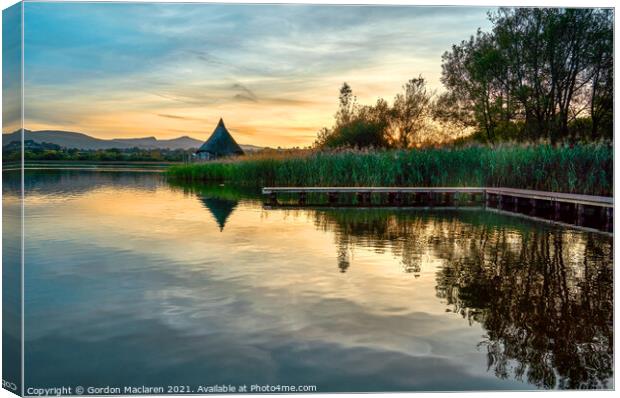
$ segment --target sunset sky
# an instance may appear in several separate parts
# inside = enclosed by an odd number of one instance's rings
[[[337,107],[338,89],[345,80],[350,84],[361,103],[370,104],[380,97],[391,100],[409,78],[422,74],[433,88],[440,89],[441,56],[451,45],[469,37],[479,26],[487,30],[490,25],[486,18],[488,8],[347,6],[158,4],[25,3],[25,127],[32,130],[57,129],[83,132],[101,138],[145,137],[172,138],[184,135],[206,140],[221,116],[239,143],[266,146],[305,146],[311,144],[319,128],[331,125]]]

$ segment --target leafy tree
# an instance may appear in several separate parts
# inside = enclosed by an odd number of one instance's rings
[[[384,148],[390,145],[389,137],[390,115],[390,107],[384,100],[380,99],[375,106],[358,106],[350,86],[345,82],[340,91],[339,109],[336,115],[335,125],[332,129],[324,128],[319,131],[314,146],[321,148],[354,147],[359,148],[367,147]]]
[[[492,141],[501,130],[519,128],[519,138],[530,139],[545,137],[554,141],[568,136],[572,122],[587,112],[592,119],[591,136],[597,138],[603,125],[607,135],[611,133],[613,70],[613,16],[610,10],[584,9],[503,8],[489,17],[494,26],[490,33],[480,32],[453,48],[442,57],[442,82],[449,91],[442,97],[442,103],[451,105],[455,110],[439,114],[445,118],[458,119],[464,124],[474,124],[479,131],[484,131],[488,140]]]
[[[609,132],[613,132],[613,21],[613,14],[611,10],[603,10],[594,16],[596,20],[595,26],[598,27],[593,34],[592,44],[590,48],[590,71],[592,82],[590,89],[590,115],[592,123],[591,130],[592,134],[592,138],[599,138],[601,129]]]
[[[336,115],[336,126],[345,125],[350,122],[354,116],[356,111],[356,98],[353,94],[352,89],[348,83],[344,82],[340,90],[339,101],[339,107],[338,111]]]
[[[403,86],[404,92],[396,95],[394,102],[392,112],[393,116],[392,121],[392,125],[397,135],[396,140],[401,148],[408,148],[422,140],[421,136],[427,127],[432,115],[432,101],[433,93],[427,89],[425,79],[421,76],[410,80]]]
[[[499,121],[509,119],[513,109],[511,105],[511,96],[502,90],[501,84],[493,77],[504,73],[505,67],[492,43],[492,37],[488,34],[483,33],[479,30],[476,35],[458,45],[453,46],[452,51],[444,53],[442,60],[442,83],[450,90],[440,96],[437,106],[452,106],[439,112],[438,116],[443,120],[457,121],[466,126],[477,126],[485,132],[487,140],[493,142],[495,137],[495,129]]]

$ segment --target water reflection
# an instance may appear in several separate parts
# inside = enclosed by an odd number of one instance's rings
[[[2,323],[2,358],[3,364],[12,364],[3,368],[2,375],[3,379],[21,388],[21,361],[20,338],[22,333],[21,322],[21,291],[20,287],[21,273],[21,192],[21,171],[2,171],[3,176],[2,197]],[[14,393],[21,394],[18,388]]]
[[[32,385],[230,384],[317,384],[319,391],[359,391],[456,390],[613,387],[612,372],[612,237],[480,211],[442,211],[373,209],[264,210],[256,191],[224,186],[175,186],[150,173],[59,172],[34,175],[27,183],[26,212],[26,317],[26,375]]]
[[[501,378],[516,377],[542,388],[594,388],[607,387],[607,381],[612,375],[613,351],[613,271],[609,260],[612,256],[612,248],[609,243],[592,234],[578,236],[560,231],[530,230],[510,238],[505,230],[493,231],[481,229],[476,239],[471,241],[467,254],[451,257],[450,265],[438,272],[437,283],[438,296],[446,299],[454,310],[470,321],[480,322],[487,331],[487,338],[479,344],[488,352],[488,368]]]
[[[172,181],[168,181],[169,186],[176,190],[184,192],[187,195],[195,196],[209,212],[218,225],[222,233],[228,219],[240,202],[253,203],[259,203],[260,197],[260,193],[255,189],[230,186],[222,184],[212,185],[184,183]]]
[[[540,388],[607,388],[612,375],[613,351],[613,248],[611,240],[605,235],[548,227],[486,213],[458,214],[448,211],[441,213],[366,211],[316,211],[315,218],[316,227],[334,230],[338,254],[338,266],[342,273],[351,266],[349,255],[353,247],[373,247],[379,251],[389,250],[400,259],[405,272],[419,274],[427,247],[436,258],[444,260],[436,275],[437,297],[444,299],[450,310],[459,314],[470,323],[480,323],[488,333],[478,345],[486,350],[489,370],[499,378],[524,380]]]
[[[205,207],[212,215],[219,227],[220,231],[223,231],[225,225],[228,218],[234,210],[238,204],[237,201],[222,199],[215,197],[198,197]]]

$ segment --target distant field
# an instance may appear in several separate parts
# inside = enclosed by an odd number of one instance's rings
[[[610,143],[585,144],[554,146],[546,144],[482,146],[474,146],[458,148],[434,148],[414,150],[372,151],[362,151],[348,150],[329,152],[299,151],[273,155],[261,154],[208,163],[172,166],[167,171],[167,175],[173,179],[190,182],[222,182],[250,186],[491,186],[498,186],[560,192],[613,196],[613,149]]]
[[[120,168],[125,169],[146,169],[154,171],[159,170],[163,171],[168,168],[174,165],[180,165],[180,162],[159,162],[137,161],[103,161],[99,162],[93,161],[31,161],[27,160],[24,165],[26,169],[54,169],[58,168],[83,169],[116,169]],[[16,169],[20,167],[19,162],[5,162],[2,169]]]

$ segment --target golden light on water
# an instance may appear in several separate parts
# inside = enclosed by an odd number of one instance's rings
[[[582,369],[582,358],[595,356],[603,367],[579,373],[578,382],[607,383],[611,354],[609,312],[613,292],[611,240],[568,228],[555,227],[479,210],[308,209],[268,210],[251,194],[227,186],[199,187],[168,184],[154,173],[68,172],[27,172],[28,190],[25,203],[26,261],[25,279],[30,291],[27,315],[37,320],[28,337],[34,341],[56,334],[61,325],[73,324],[61,337],[106,346],[106,353],[117,349],[107,345],[123,332],[138,331],[140,338],[127,340],[132,348],[141,349],[145,335],[156,338],[166,358],[185,363],[193,358],[231,353],[235,369],[247,360],[265,359],[260,365],[272,370],[280,364],[273,357],[289,346],[295,363],[305,363],[309,356],[297,356],[298,350],[339,352],[328,360],[308,359],[325,372],[325,363],[367,372],[379,372],[392,382],[412,383],[415,366],[431,367],[430,372],[463,367],[467,374],[461,377],[500,383],[493,374],[502,364],[488,366],[487,354],[529,366],[543,366],[563,372],[566,366]],[[8,215],[19,203],[8,193],[3,204]],[[524,344],[537,358],[518,356]],[[530,380],[554,387],[558,379]],[[501,383],[519,383],[518,376],[501,379]],[[392,359],[401,362],[389,371],[384,368]],[[537,363],[539,357],[552,357],[554,362]],[[145,352],[153,352],[146,338]],[[187,349],[175,350],[180,341]]]
[[[177,262],[181,261],[198,273],[202,267],[208,267],[211,273],[229,276],[237,271],[239,258],[243,258],[243,274],[250,272],[256,277],[242,282],[268,289],[287,290],[286,295],[302,296],[307,293],[332,295],[340,290],[336,284],[345,283],[347,287],[339,298],[349,300],[368,307],[371,312],[397,312],[420,311],[442,314],[446,308],[424,292],[434,287],[434,273],[443,263],[428,252],[417,258],[416,262],[422,271],[415,275],[406,275],[400,251],[352,241],[348,249],[352,266],[339,280],[331,277],[338,271],[338,245],[342,243],[337,231],[315,227],[316,215],[311,211],[271,211],[240,203],[228,217],[223,231],[220,231],[214,217],[196,196],[162,187],[153,187],[148,190],[134,189],[119,190],[109,187],[91,190],[86,194],[55,200],[46,195],[29,194],[25,211],[34,219],[52,209],[60,222],[37,225],[37,233],[45,235],[73,236],[103,247],[109,246],[119,250],[150,252]],[[268,258],[272,261],[282,261],[278,274],[267,278],[262,277],[262,264]],[[309,285],[305,283],[304,273],[325,273],[325,280],[318,284]],[[419,240],[434,234],[435,229],[431,226],[418,232]],[[402,306],[394,307],[394,299],[402,296]],[[233,254],[227,250],[232,245],[237,249]],[[248,265],[247,256],[256,258]],[[388,278],[391,283],[381,283]],[[416,279],[414,290],[411,282]]]

